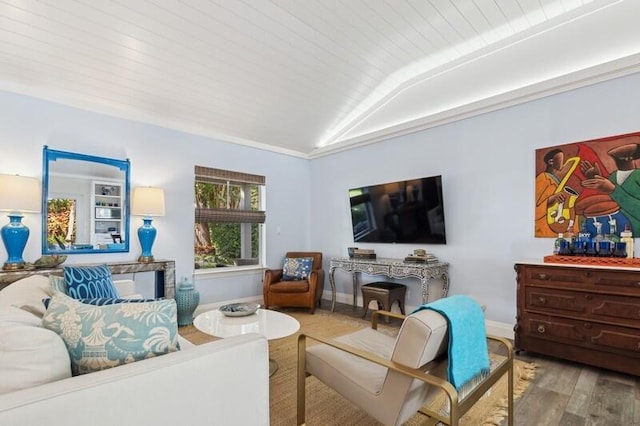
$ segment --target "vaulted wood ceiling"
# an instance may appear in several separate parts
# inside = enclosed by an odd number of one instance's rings
[[[91,110],[304,157],[312,157],[368,143],[640,70],[640,1],[634,0],[127,0],[0,0],[0,88]]]

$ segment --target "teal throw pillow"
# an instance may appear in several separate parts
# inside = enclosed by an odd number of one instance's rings
[[[49,275],[49,284],[50,294],[52,294],[56,292],[61,292],[65,294],[67,293],[67,287],[65,282],[65,278],[62,276],[53,275]]]
[[[64,278],[66,286],[66,294],[75,299],[108,298],[120,298],[117,289],[113,283],[111,273],[107,265],[101,265],[97,266],[64,266]]]
[[[173,352],[178,351],[177,312],[175,299],[164,299],[151,302],[129,303],[121,303],[103,306],[86,304],[58,292],[53,294],[47,310],[42,320],[43,326],[55,332],[61,336],[70,355],[72,374],[79,375],[101,370]]]
[[[299,280],[306,279],[309,275],[311,271],[313,262],[313,258],[285,258],[283,268],[283,275],[282,280],[284,281]]]

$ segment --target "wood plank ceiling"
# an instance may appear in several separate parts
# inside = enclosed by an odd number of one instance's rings
[[[0,88],[87,109],[309,158],[506,105],[518,99],[543,95],[582,82],[636,71],[640,36],[636,19],[640,14],[638,0],[182,0],[0,0]]]

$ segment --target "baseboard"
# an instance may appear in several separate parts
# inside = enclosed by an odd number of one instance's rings
[[[485,325],[487,333],[499,337],[501,337],[513,340],[515,336],[514,335],[514,324],[505,323],[489,320],[485,320]]]

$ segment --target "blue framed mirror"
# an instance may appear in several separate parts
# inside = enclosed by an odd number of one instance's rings
[[[45,145],[43,149],[42,254],[77,254],[129,252],[130,170],[130,159],[121,160],[50,149]]]

